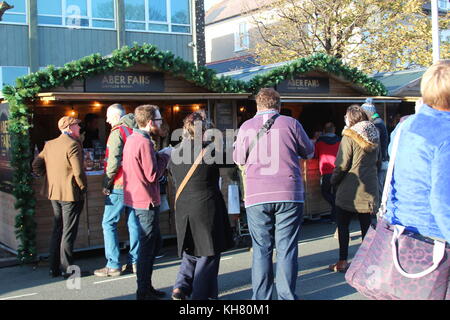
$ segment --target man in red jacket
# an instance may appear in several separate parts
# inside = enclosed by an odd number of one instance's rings
[[[123,151],[123,174],[124,202],[128,211],[133,211],[138,219],[139,231],[139,245],[137,265],[137,300],[155,300],[164,296],[164,292],[154,289],[151,280],[155,256],[161,244],[160,238],[159,219],[160,192],[158,179],[162,176],[170,158],[170,148],[163,149],[160,153],[155,152],[154,146],[150,138],[150,134],[156,135],[160,134],[162,121],[161,115],[157,106],[149,105],[143,105],[136,108],[135,113],[135,121],[138,126],[128,138]]]
[[[322,194],[331,207],[331,218],[332,222],[335,222],[335,196],[330,181],[331,176],[335,165],[334,165],[338,151],[340,142],[340,138],[335,133],[335,125],[331,122],[327,122],[324,127],[324,133],[318,139],[315,145],[316,158],[319,158],[319,169],[321,176],[321,188]]]

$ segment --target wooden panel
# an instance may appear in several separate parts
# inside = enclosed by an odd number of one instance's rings
[[[39,62],[40,66],[46,66],[51,64],[57,66],[62,66],[66,63],[96,53],[104,55],[110,54],[113,50],[117,48],[116,41],[116,32],[113,30],[77,29],[50,27],[39,27],[38,32],[39,50],[40,60]]]
[[[168,50],[187,61],[193,62],[193,49],[187,45],[192,41],[192,35],[185,35],[163,34],[150,33],[146,32],[130,32],[126,32],[126,41],[127,45],[132,46],[134,42],[141,44],[145,43],[152,44],[158,47],[159,50]]]
[[[28,41],[28,27],[20,25],[14,25],[0,24],[0,66],[29,66],[28,57],[28,52],[29,48]]]
[[[300,160],[301,164],[304,183],[305,189],[305,199],[304,218],[314,218],[322,214],[330,212],[331,208],[327,201],[323,197],[321,193],[320,180],[319,163],[318,159],[312,159],[308,160]]]

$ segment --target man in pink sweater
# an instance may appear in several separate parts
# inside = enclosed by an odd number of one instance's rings
[[[123,171],[124,203],[128,210],[134,212],[138,220],[139,228],[139,245],[137,265],[137,300],[155,300],[164,296],[164,292],[154,289],[151,280],[154,260],[161,241],[159,221],[160,192],[158,179],[162,176],[170,158],[170,147],[156,153],[149,134],[160,135],[162,119],[158,106],[148,105],[143,105],[136,108],[135,113],[135,120],[139,128],[134,130],[133,134],[129,136],[123,150]]]

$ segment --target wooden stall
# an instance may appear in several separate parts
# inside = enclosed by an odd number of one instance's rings
[[[168,138],[155,140],[158,149],[170,144],[175,145],[177,141],[170,141],[170,133],[174,130],[182,127],[182,121],[186,115],[194,111],[204,110],[210,119],[215,120],[220,129],[236,128],[237,122],[236,101],[248,99],[249,94],[237,94],[217,93],[196,85],[182,77],[176,77],[168,72],[161,72],[146,64],[137,64],[127,69],[101,74],[88,78],[74,81],[70,87],[57,87],[38,94],[35,100],[29,103],[33,113],[33,128],[31,132],[32,150],[37,154],[48,140],[56,138],[60,133],[57,127],[58,119],[66,115],[78,118],[83,121],[88,114],[94,114],[97,121],[98,139],[97,144],[103,152],[85,148],[85,164],[88,182],[87,200],[80,220],[78,236],[75,245],[75,250],[85,250],[103,247],[102,219],[104,207],[104,197],[102,193],[103,165],[104,150],[111,127],[106,123],[106,111],[109,105],[116,103],[122,104],[128,113],[133,112],[136,107],[143,104],[153,104],[159,106],[169,132]],[[36,229],[37,252],[40,256],[48,254],[53,222],[53,213],[50,201],[40,194],[44,178],[35,178],[33,185],[37,202],[35,215]],[[15,198],[11,195],[11,189],[3,188],[0,192],[0,243],[17,252],[19,244],[15,236],[15,217],[18,211],[14,209]],[[174,214],[172,209],[160,214],[160,225],[163,238],[176,237]],[[119,225],[119,240],[122,246],[128,243],[128,234],[124,218]],[[0,159],[1,168],[7,168],[10,157],[6,155]],[[6,175],[1,183],[11,181],[11,173],[4,170],[1,173]],[[6,110],[6,116],[1,115],[0,121],[7,121],[7,103],[0,106]],[[227,190],[228,179],[224,177],[223,190]],[[173,209],[173,195],[169,192],[169,201]],[[3,131],[7,136],[7,128]]]
[[[273,87],[280,93],[282,104],[280,113],[298,119],[312,140],[316,132],[321,132],[325,123],[332,122],[336,125],[336,134],[340,135],[345,125],[344,118],[347,107],[352,104],[361,104],[365,102],[366,98],[371,97],[380,115],[387,123],[388,110],[395,108],[403,101],[400,97],[377,96],[371,96],[364,87],[357,85],[342,77],[325,71],[312,71],[307,73],[294,75],[289,79],[281,81]],[[304,217],[313,220],[330,213],[330,206],[321,195],[318,159],[300,160],[305,187],[305,204]],[[256,111],[254,96],[249,100],[241,103],[238,108],[238,117],[241,123],[253,115]],[[255,67],[255,74],[261,75],[261,70]],[[246,74],[245,79],[251,79],[251,74]],[[273,74],[276,70],[267,68]]]

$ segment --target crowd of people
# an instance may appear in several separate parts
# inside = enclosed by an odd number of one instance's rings
[[[376,216],[385,182],[389,159],[387,130],[372,101],[368,100],[362,106],[352,105],[347,108],[342,139],[337,136],[333,122],[325,124],[323,134],[315,141],[310,140],[301,124],[292,117],[280,115],[281,99],[273,88],[263,88],[256,96],[257,114],[242,124],[234,145],[233,160],[243,171],[245,190],[245,205],[253,251],[252,276],[253,300],[271,300],[275,285],[279,300],[298,300],[296,289],[298,270],[298,243],[304,207],[304,188],[299,159],[319,158],[322,194],[331,206],[331,218],[337,225],[339,244],[339,257],[337,262],[329,266],[330,271],[345,272],[348,268],[349,227],[352,217],[358,216],[363,239]],[[184,120],[182,141],[174,148],[169,147],[156,151],[153,140],[162,134],[162,117],[157,105],[143,105],[136,108],[133,114],[127,114],[121,104],[114,104],[107,109],[107,121],[112,127],[107,143],[103,189],[105,200],[103,223],[106,266],[93,272],[97,277],[119,276],[127,269],[137,275],[137,300],[154,300],[166,295],[152,286],[153,262],[162,242],[159,226],[160,179],[167,169],[171,174],[176,188],[175,208],[178,254],[183,259],[170,297],[175,300],[195,300],[218,299],[219,291],[218,275],[221,253],[234,246],[225,203],[219,185],[219,167],[226,165],[207,160],[217,152],[215,144],[203,138],[212,125],[202,112],[193,112]],[[450,168],[450,61],[446,60],[434,65],[424,74],[421,85],[423,103],[417,113],[398,124],[402,128],[393,176],[389,178],[389,199],[384,219],[392,224],[399,224],[425,237],[437,237],[450,242]],[[67,268],[73,264],[73,247],[88,185],[83,167],[79,120],[64,116],[57,122],[62,135],[47,143],[33,163],[34,173],[47,178],[46,194],[51,201],[55,217],[50,252],[50,272],[52,276],[66,276]],[[121,266],[117,226],[123,212],[127,218],[130,242],[130,248],[125,269]],[[181,163],[173,159],[174,152],[182,156],[187,152],[189,161]],[[260,150],[270,153],[270,162],[263,161]],[[275,273],[272,260],[275,247],[277,264]],[[196,142],[200,142],[201,148],[195,148]],[[199,135],[196,126],[202,128]]]

